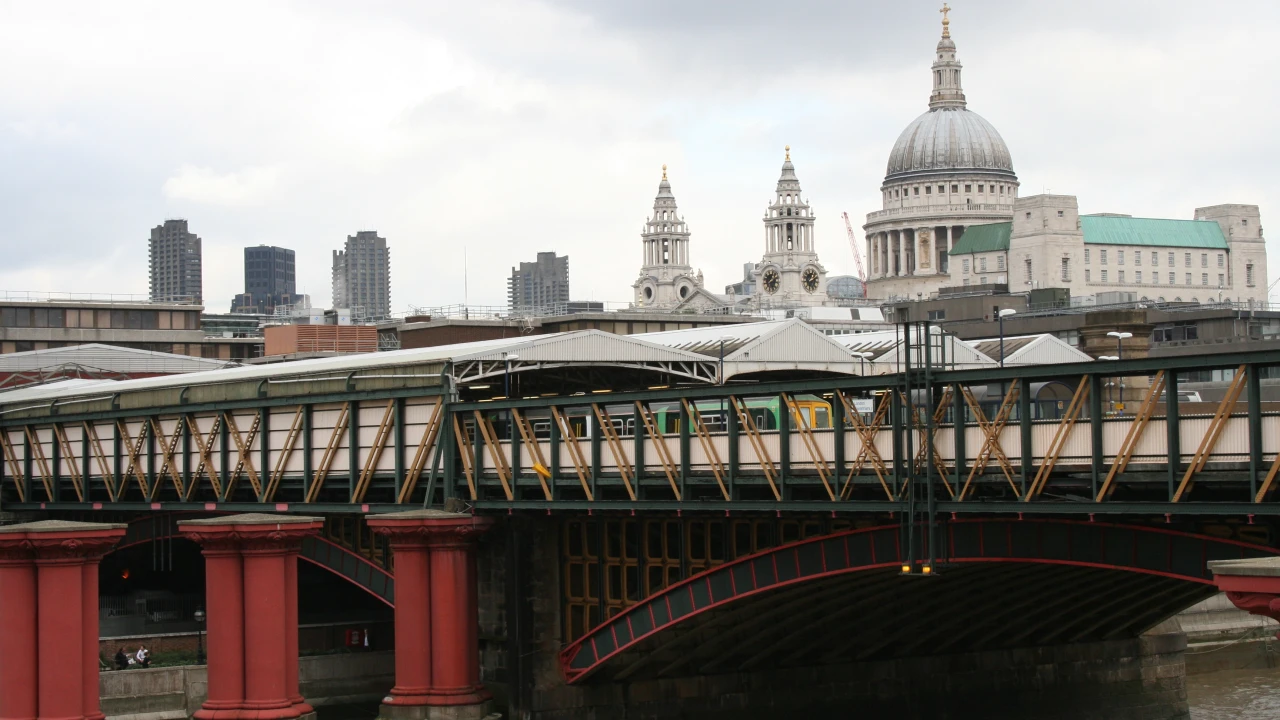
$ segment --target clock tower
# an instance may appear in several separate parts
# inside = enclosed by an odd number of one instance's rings
[[[641,232],[642,248],[642,266],[637,280],[633,284],[635,306],[659,309],[674,308],[703,285],[701,273],[695,274],[690,264],[689,247],[690,233],[687,225],[679,213],[667,176],[667,167],[663,164],[663,172],[654,204],[652,216],[648,218]]]
[[[762,306],[804,306],[821,305],[827,300],[826,287],[826,270],[821,264],[814,249],[814,218],[811,207],[802,199],[800,186],[787,146],[786,154],[773,203],[768,208],[764,217],[766,247],[762,261],[756,265],[754,270],[757,303]]]

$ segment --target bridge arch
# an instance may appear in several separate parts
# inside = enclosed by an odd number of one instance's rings
[[[355,585],[388,606],[394,608],[395,596],[394,573],[324,536],[315,536],[303,540],[300,559],[325,570]],[[129,521],[124,539],[113,549],[113,553],[154,542],[166,540],[186,540],[177,530],[177,520],[209,517],[209,513],[166,513],[136,518]]]
[[[840,532],[784,545],[707,570],[655,594],[602,623],[561,651],[560,663],[567,682],[574,685],[591,678],[621,681],[846,663],[914,655],[932,655],[1133,637],[1216,591],[1206,564],[1208,560],[1279,555],[1273,548],[1148,526],[1049,519],[987,519],[946,523],[937,539],[946,560],[939,560],[935,574],[903,576],[902,533],[897,525]]]

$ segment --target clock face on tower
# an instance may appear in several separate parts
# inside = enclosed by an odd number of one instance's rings
[[[802,276],[802,283],[806,292],[813,293],[817,291],[820,279],[819,274],[815,268],[809,267],[804,270]]]
[[[780,277],[778,271],[773,268],[769,268],[763,275],[762,281],[763,287],[768,294],[775,294],[779,288]]]

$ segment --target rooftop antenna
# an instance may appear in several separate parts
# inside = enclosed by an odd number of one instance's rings
[[[464,305],[469,305],[468,278],[467,249],[464,245]]]

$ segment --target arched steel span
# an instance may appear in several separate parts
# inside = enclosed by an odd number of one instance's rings
[[[588,679],[633,680],[847,663],[895,657],[933,655],[1133,637],[1216,591],[1206,564],[1208,560],[1280,554],[1272,548],[1152,527],[1044,519],[956,521],[945,525],[939,540],[946,556],[933,576],[902,576],[901,532],[898,526],[870,528],[816,537],[769,550],[708,570],[655,594],[590,631],[560,653],[561,669],[570,684]]]
[[[323,537],[311,537],[304,540],[300,555],[301,559],[330,572],[352,583],[394,609],[394,574],[356,553]],[[185,540],[176,530],[176,520],[208,516],[208,513],[171,513],[162,515],[141,517],[129,522],[125,538],[114,548],[114,552],[160,540]]]

